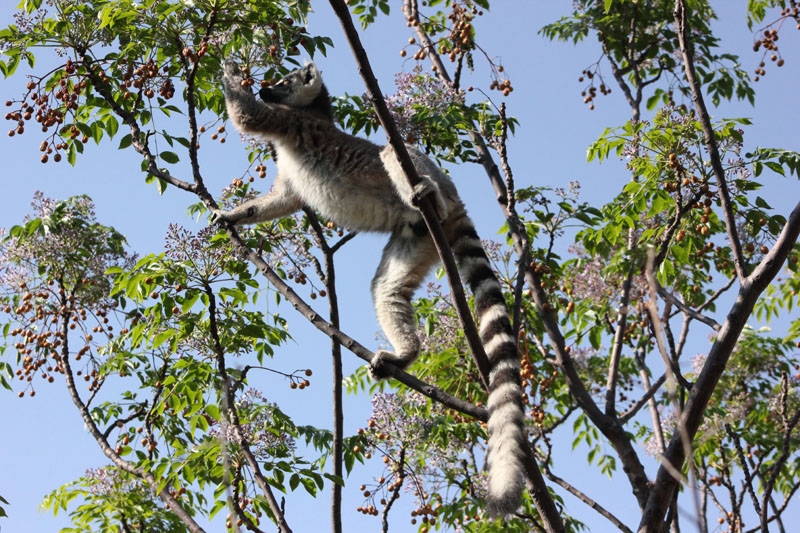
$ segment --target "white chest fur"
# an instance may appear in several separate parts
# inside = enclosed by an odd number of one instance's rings
[[[414,223],[419,219],[419,213],[409,207],[400,200],[385,173],[359,174],[346,173],[330,163],[288,147],[276,145],[278,167],[280,179],[307,205],[336,224],[355,231],[392,232],[399,226]]]

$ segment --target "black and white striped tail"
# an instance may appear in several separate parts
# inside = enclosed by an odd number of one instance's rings
[[[489,360],[490,368],[488,406],[488,452],[487,456],[488,474],[487,512],[494,517],[506,516],[516,511],[520,504],[523,487],[524,449],[527,443],[524,427],[520,365],[516,342],[501,286],[494,273],[474,227],[468,218],[464,217],[452,246],[462,276],[474,295],[481,339]]]

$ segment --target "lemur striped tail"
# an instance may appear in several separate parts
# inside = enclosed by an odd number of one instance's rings
[[[480,334],[490,365],[488,408],[488,451],[487,455],[488,479],[487,513],[495,517],[501,517],[515,512],[519,508],[523,487],[524,447],[528,445],[524,429],[520,364],[516,342],[501,286],[494,273],[473,224],[465,215],[455,232],[456,237],[451,245],[462,276],[474,295]]]

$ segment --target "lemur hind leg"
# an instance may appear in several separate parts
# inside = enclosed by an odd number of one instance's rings
[[[412,228],[407,227],[391,236],[383,252],[382,258],[372,283],[372,294],[378,320],[384,333],[395,351],[378,350],[370,363],[370,371],[375,380],[387,377],[385,364],[390,363],[401,368],[406,368],[418,357],[421,347],[411,300],[415,291],[438,259],[438,255],[430,237],[414,235]]]

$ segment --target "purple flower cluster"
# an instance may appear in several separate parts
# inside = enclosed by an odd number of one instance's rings
[[[225,262],[230,260],[234,257],[230,246],[226,244],[217,244],[209,247],[210,238],[216,233],[216,229],[212,227],[203,228],[194,233],[177,224],[170,223],[165,239],[165,256],[173,261],[193,265],[187,272],[194,273],[202,278],[207,279],[214,276],[214,272],[223,270]]]
[[[463,105],[465,96],[437,78],[422,72],[422,67],[418,64],[411,73],[396,74],[395,81],[397,88],[396,94],[386,97],[386,102],[393,116],[401,134],[407,142],[418,142],[427,135],[428,131],[425,121],[418,120],[419,111],[423,109],[432,116],[445,114],[449,107],[453,105]]]
[[[445,494],[452,485],[464,485],[460,480],[470,485],[470,491],[477,496],[483,492],[485,483],[482,468],[476,462],[476,453],[481,454],[482,450],[476,450],[480,439],[469,437],[470,433],[458,434],[450,432],[444,433],[444,426],[453,423],[446,421],[446,411],[440,404],[431,402],[420,393],[412,392],[403,394],[378,392],[372,398],[373,409],[369,425],[373,449],[391,460],[387,464],[395,475],[398,470],[392,470],[391,465],[402,468],[406,475],[404,487],[407,492],[412,492],[420,506],[430,502],[430,495]],[[396,462],[402,455],[404,459],[402,466]]]
[[[237,400],[236,405],[241,421],[241,430],[256,457],[263,460],[276,457],[285,457],[295,451],[296,445],[295,438],[280,429],[284,422],[278,419],[282,417],[278,412],[278,408],[276,404],[265,401],[261,392],[252,388],[246,390],[242,396]],[[224,422],[223,424],[210,428],[209,433],[211,437],[233,444],[238,444],[235,429]]]
[[[585,300],[595,302],[605,302],[609,305],[613,305],[619,301],[623,281],[622,276],[606,273],[607,262],[602,257],[587,255],[581,245],[573,245],[569,247],[569,252],[579,257],[580,275],[571,277],[572,283],[573,298],[578,301]],[[647,296],[647,285],[644,276],[634,276],[629,300],[632,302],[641,302]]]
[[[132,492],[142,488],[142,484],[134,480],[126,479],[120,471],[113,467],[104,467],[102,468],[87,469],[84,476],[90,488],[90,492],[94,495],[99,496],[111,496],[115,494]]]
[[[69,286],[74,286],[92,301],[99,302],[108,293],[109,281],[105,271],[112,265],[130,266],[136,259],[122,252],[119,245],[124,240],[114,229],[99,225],[95,220],[94,204],[88,196],[73,197],[63,202],[58,202],[36,191],[32,202],[33,214],[25,217],[24,222],[28,223],[33,219],[41,219],[44,230],[29,236],[10,239],[0,246],[0,287],[17,287],[23,282],[29,283],[38,277],[41,270],[47,270],[49,279],[58,279]]]

